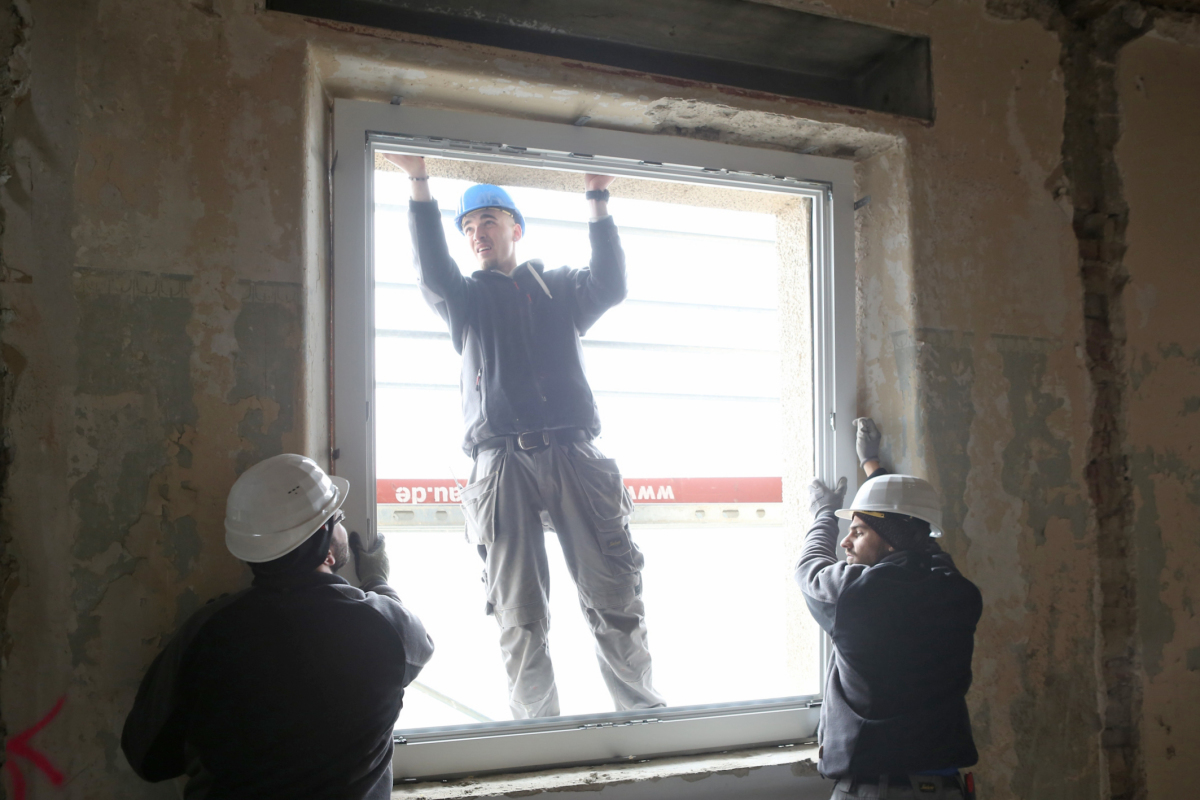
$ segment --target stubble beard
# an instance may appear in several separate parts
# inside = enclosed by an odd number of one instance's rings
[[[350,560],[350,551],[348,543],[345,539],[341,541],[334,541],[331,545],[331,551],[334,557],[334,563],[331,568],[335,573],[347,566]]]

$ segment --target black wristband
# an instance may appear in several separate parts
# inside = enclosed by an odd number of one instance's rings
[[[594,200],[606,202],[610,199],[610,192],[606,189],[601,190],[589,190],[585,192],[585,198],[588,200]]]

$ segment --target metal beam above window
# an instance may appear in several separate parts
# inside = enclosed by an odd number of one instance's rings
[[[267,9],[568,59],[692,81],[849,106],[931,120],[933,116],[929,37],[915,36],[859,23],[742,0],[559,0],[529,0],[520,4],[491,0],[267,0]]]

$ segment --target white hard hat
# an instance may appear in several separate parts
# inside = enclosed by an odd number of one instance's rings
[[[244,472],[236,481],[228,496],[225,522],[227,547],[234,556],[246,562],[261,563],[282,557],[296,548],[322,527],[345,501],[349,487],[347,479],[328,475],[312,459],[296,454],[281,454],[260,462]]]
[[[859,489],[849,507],[835,511],[836,516],[845,519],[851,519],[855,512],[887,512],[907,515],[930,523],[932,536],[939,538],[942,534],[941,524],[942,520],[940,498],[930,483],[916,476],[889,474],[866,481]]]

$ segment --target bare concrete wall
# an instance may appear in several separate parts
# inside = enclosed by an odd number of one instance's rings
[[[897,468],[928,476],[943,494],[947,534],[942,543],[982,590],[986,607],[977,638],[975,685],[969,698],[982,762],[976,771],[988,796],[1086,798],[1101,795],[1097,696],[1094,540],[1082,475],[1087,437],[1087,386],[1081,366],[1082,309],[1070,208],[1059,203],[1064,97],[1057,39],[1034,22],[992,21],[966,6],[931,9],[944,34],[933,33],[938,119],[930,130],[906,134],[906,149],[882,153],[860,163],[861,193],[872,198],[859,213],[860,410],[881,420]],[[961,64],[967,73],[954,77],[953,64]]]
[[[4,187],[4,259],[15,278],[2,286],[10,318],[2,344],[14,398],[5,421],[15,459],[5,486],[4,521],[18,575],[9,585],[8,627],[13,643],[4,664],[4,717],[13,731],[28,727],[65,694],[65,711],[37,740],[70,779],[67,794],[80,797],[163,795],[170,787],[149,789],[133,778],[118,751],[119,728],[140,674],[177,623],[210,598],[245,584],[247,571],[222,551],[223,495],[240,470],[265,456],[289,449],[324,456],[323,443],[307,430],[310,410],[324,417],[323,405],[307,398],[324,384],[305,353],[306,336],[318,365],[325,349],[304,316],[310,305],[304,280],[323,234],[306,239],[305,43],[277,40],[257,25],[230,25],[227,13],[252,19],[251,9],[152,3],[32,3],[27,8],[33,68],[28,93],[4,114],[13,176]],[[25,764],[36,797],[48,795],[44,779]]]
[[[7,83],[0,86],[5,166],[0,327],[6,459],[1,566],[8,565],[0,711],[11,732],[26,728],[66,694],[64,713],[37,740],[69,777],[66,797],[173,797],[172,787],[147,787],[134,779],[117,748],[121,722],[143,670],[179,621],[212,596],[244,586],[248,574],[223,549],[224,495],[241,468],[283,449],[327,457],[326,350],[325,104],[331,96],[364,97],[568,122],[587,114],[596,125],[835,155],[859,160],[860,193],[873,197],[859,215],[860,408],[881,420],[895,465],[929,476],[945,494],[949,549],[985,593],[971,706],[983,761],[977,771],[989,798],[1103,798],[1109,781],[1105,753],[1099,550],[1087,475],[1093,422],[1083,292],[1063,150],[1066,104],[1060,37],[1036,20],[1001,20],[979,2],[838,0],[817,9],[932,37],[937,118],[934,125],[560,61],[308,21],[264,12],[252,0],[30,2],[8,17]],[[1195,786],[1182,757],[1200,737],[1171,697],[1195,689],[1197,639],[1188,594],[1194,571],[1195,454],[1179,445],[1193,421],[1195,338],[1185,322],[1184,241],[1166,236],[1154,209],[1183,213],[1161,198],[1156,170],[1190,176],[1198,161],[1169,102],[1137,85],[1194,93],[1178,77],[1197,63],[1194,48],[1139,43],[1121,77],[1132,140],[1171,149],[1170,164],[1131,145],[1120,151],[1132,209],[1130,265],[1136,284],[1156,286],[1144,327],[1130,333],[1132,409],[1155,423],[1131,429],[1138,501],[1139,574],[1156,593],[1137,610],[1147,667],[1147,765],[1154,786]],[[57,796],[34,777],[32,797]]]
[[[1125,291],[1126,351],[1130,388],[1128,448],[1136,507],[1134,516],[1139,604],[1138,616],[1145,684],[1142,716],[1148,797],[1180,797],[1195,794],[1200,768],[1186,753],[1194,753],[1200,738],[1200,718],[1191,711],[1200,706],[1200,628],[1194,608],[1196,588],[1200,583],[1200,414],[1200,340],[1195,307],[1200,294],[1200,259],[1196,246],[1200,214],[1191,192],[1200,176],[1200,50],[1158,37],[1146,37],[1124,48],[1118,63],[1123,132],[1117,155],[1130,209],[1126,263],[1131,281]]]

